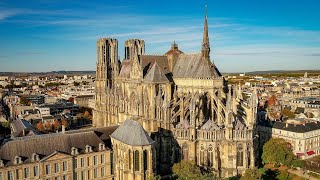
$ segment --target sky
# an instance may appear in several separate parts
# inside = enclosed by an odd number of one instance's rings
[[[320,69],[320,0],[236,0],[209,0],[205,1],[199,0],[170,1],[164,0],[158,1],[142,0],[138,1],[106,0],[74,1],[68,0],[0,0],[0,72],[41,72],[65,70],[95,70],[96,62],[96,41],[102,37],[109,37],[118,39],[119,45],[119,55],[122,61],[124,54],[124,41],[131,38],[145,39],[146,54],[163,54],[169,50],[174,39],[183,53],[191,53],[200,52],[202,38],[205,8],[207,3],[208,11],[209,34],[211,49],[211,59],[222,72],[242,72],[272,70],[293,70]]]

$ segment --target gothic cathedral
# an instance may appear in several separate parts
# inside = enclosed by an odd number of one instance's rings
[[[183,160],[193,161],[201,167],[212,172],[221,177],[228,177],[243,173],[248,167],[254,167],[256,158],[254,142],[257,103],[257,96],[255,91],[249,98],[243,98],[240,86],[234,86],[228,85],[216,66],[210,59],[210,46],[208,32],[207,14],[204,20],[204,31],[201,52],[194,54],[185,54],[179,49],[177,44],[173,43],[171,49],[163,55],[145,55],[145,41],[138,39],[130,39],[125,42],[125,56],[121,63],[118,56],[118,40],[110,38],[102,38],[97,41],[97,52],[95,109],[93,115],[93,126],[98,127],[120,125],[118,129],[111,135],[114,153],[115,175],[118,179],[145,179],[153,174],[167,175],[173,164]]]

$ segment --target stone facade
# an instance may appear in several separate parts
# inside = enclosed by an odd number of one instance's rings
[[[292,150],[294,154],[302,159],[311,159],[320,154],[320,122],[316,121],[310,121],[298,119],[298,120],[290,119],[285,122],[277,121],[267,121],[260,123],[257,127],[257,131],[259,134],[259,141],[261,144],[261,146],[271,138],[281,138],[285,140],[289,143]]]
[[[242,98],[241,88],[229,86],[215,65],[210,59],[210,45],[209,41],[207,16],[205,16],[204,25],[204,32],[201,52],[196,54],[185,54],[179,50],[177,44],[173,43],[172,48],[163,56],[145,55],[145,44],[143,40],[135,39],[130,39],[125,42],[125,57],[121,63],[118,58],[117,50],[118,46],[116,39],[108,38],[99,39],[97,43],[97,59],[95,107],[93,113],[93,125],[99,127],[120,124],[128,119],[132,119],[140,123],[142,127],[146,130],[155,142],[154,146],[155,150],[153,156],[156,164],[153,170],[154,174],[169,174],[173,164],[183,159],[195,161],[200,166],[214,172],[220,176],[231,176],[243,173],[246,168],[255,166],[254,135],[256,118],[257,97],[255,91],[247,101]]]
[[[27,136],[19,138],[15,138],[5,143],[0,149],[0,180],[34,179],[49,180],[57,179],[62,180],[81,180],[112,179],[114,178],[113,153],[110,148],[111,144],[110,135],[118,126],[112,126],[110,127],[96,128],[77,131],[73,131],[62,133],[51,134],[32,136]]]
[[[152,174],[153,176],[153,171],[155,163],[155,160],[153,155],[154,151],[154,142],[137,121],[131,120],[127,120],[121,124],[119,128],[111,135],[113,148],[114,157],[115,177],[119,180],[134,179],[138,180],[142,180],[149,179]]]

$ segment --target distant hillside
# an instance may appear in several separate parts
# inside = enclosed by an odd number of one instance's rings
[[[245,72],[246,73],[244,74],[251,75],[271,75],[288,74],[301,74],[301,75],[305,73],[306,72],[310,75],[315,75],[319,74],[320,76],[320,70],[271,70],[269,71],[259,71]],[[230,73],[223,73],[223,75],[237,75],[245,73],[243,72],[239,72],[237,73],[232,72]]]
[[[43,76],[54,75],[58,76],[67,75],[95,75],[95,71],[53,71],[51,72],[0,72],[0,76]]]
[[[272,70],[270,71],[258,71],[248,72],[245,74],[291,74],[298,73],[298,74],[307,72],[310,73],[320,73],[320,70]]]
[[[0,76],[43,76],[54,75],[58,76],[67,75],[95,75],[95,71],[67,71],[61,70],[61,71],[41,72],[0,72]],[[248,75],[266,75],[293,74],[298,75],[303,74],[307,71],[309,75],[320,75],[320,70],[271,70],[269,71],[260,71],[244,72]],[[244,73],[242,72],[228,72],[224,73],[221,74],[225,75],[236,75]]]

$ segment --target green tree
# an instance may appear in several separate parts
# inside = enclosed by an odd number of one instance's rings
[[[185,161],[185,160],[178,163],[174,164],[173,168],[173,172],[175,176],[176,176],[178,180],[203,180],[207,179],[210,175],[211,174],[203,174],[200,169],[194,162],[190,161]]]
[[[29,104],[29,100],[25,97],[27,96],[21,96],[20,99],[20,104],[24,105],[28,105]]]
[[[153,175],[149,177],[148,180],[161,180],[161,176],[157,175],[159,176],[155,176]]]
[[[255,168],[249,169],[246,170],[244,175],[239,179],[241,180],[260,180],[262,179],[262,175],[258,169],[254,167]]]
[[[55,82],[48,82],[50,83],[46,83],[45,86],[46,87],[56,87],[60,85],[59,83]]]
[[[8,128],[10,127],[10,122],[8,121],[4,121],[6,122],[2,122],[1,124],[3,127]]]
[[[283,109],[281,112],[283,115],[289,118],[295,118],[295,116],[294,112],[293,112],[288,109]]]
[[[290,174],[286,171],[281,171],[281,172],[277,177],[278,180],[292,180],[293,179],[291,175],[290,177]]]
[[[305,165],[305,161],[299,159],[295,159],[293,160],[291,165],[293,166],[291,167],[298,167],[303,168]]]
[[[295,157],[291,150],[289,145],[284,139],[278,138],[271,138],[268,142],[264,144],[263,148],[262,159],[263,163],[271,163],[277,165],[291,165],[292,161],[296,158]]]

